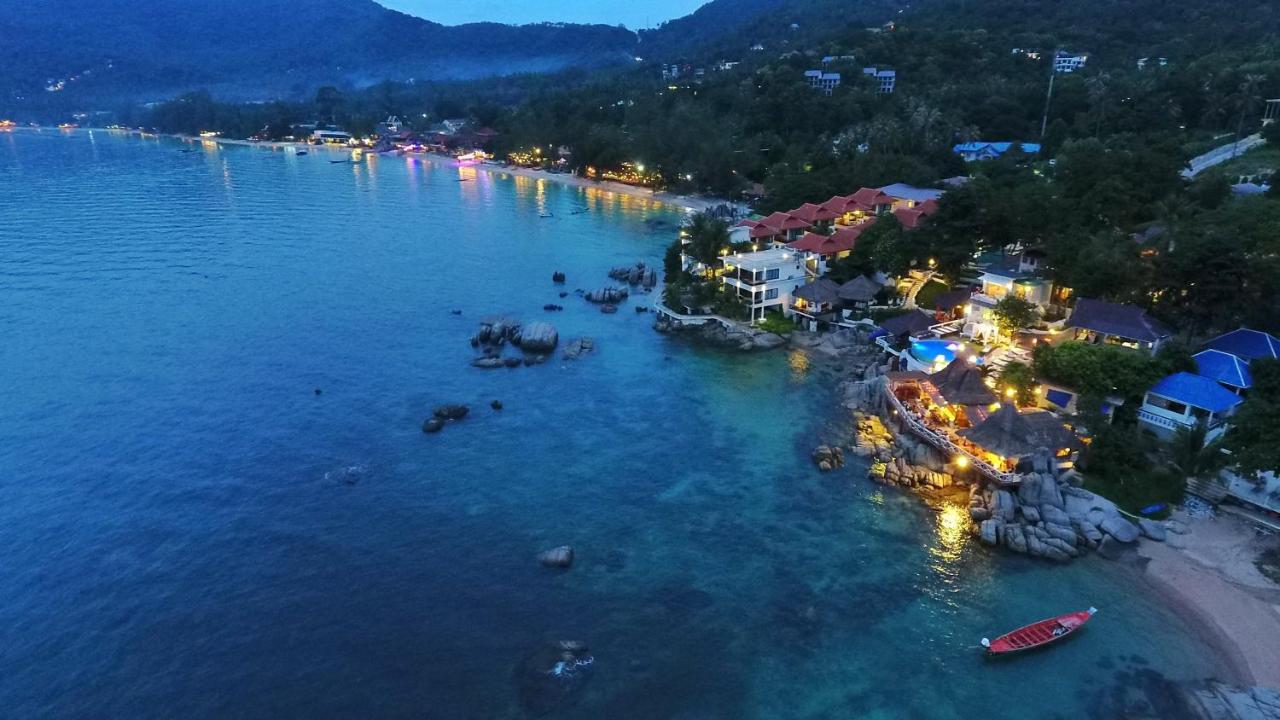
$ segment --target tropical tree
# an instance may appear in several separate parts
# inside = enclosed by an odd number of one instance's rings
[[[1190,480],[1203,477],[1221,468],[1225,463],[1226,456],[1222,452],[1223,447],[1220,439],[1208,441],[1208,425],[1201,420],[1194,425],[1181,427],[1177,430],[1169,447],[1172,467],[1185,479]]]
[[[1036,403],[1035,391],[1036,385],[1035,375],[1030,365],[1020,362],[1014,361],[1006,364],[999,376],[999,386],[1005,395],[1011,390],[1018,406],[1029,407]]]
[[[1224,440],[1225,446],[1232,454],[1236,470],[1243,475],[1256,477],[1266,472],[1280,471],[1280,415],[1280,361],[1263,359],[1252,362],[1250,368],[1254,383],[1249,396],[1234,416]]]
[[[997,302],[992,311],[997,327],[1001,332],[1011,335],[1018,330],[1029,327],[1039,320],[1038,308],[1031,302],[1013,295],[1008,295]]]
[[[719,259],[730,247],[730,238],[727,223],[706,213],[700,213],[693,216],[683,230],[688,242],[686,253],[704,266],[705,277],[710,278]]]

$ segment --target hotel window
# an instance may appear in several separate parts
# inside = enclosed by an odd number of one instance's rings
[[[765,295],[765,300],[776,299],[779,292],[777,288],[773,288],[766,290]],[[771,271],[776,272],[777,271]]]
[[[780,268],[774,268],[766,270],[765,280],[774,280],[780,277]]]

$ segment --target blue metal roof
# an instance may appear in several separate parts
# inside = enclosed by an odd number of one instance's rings
[[[1206,348],[1222,351],[1234,355],[1247,361],[1262,358],[1280,358],[1280,339],[1265,332],[1244,328],[1240,328],[1217,337],[1206,343]]]
[[[989,151],[993,155],[999,155],[1003,154],[1016,144],[1020,146],[1021,151],[1030,154],[1040,153],[1041,146],[1037,143],[1016,142],[987,142],[975,141],[955,145],[952,151],[959,154]]]
[[[942,190],[930,188],[921,188],[902,183],[895,183],[877,189],[894,198],[920,202],[938,199],[943,194]]]
[[[1180,372],[1163,378],[1148,392],[1179,402],[1216,413],[1220,413],[1229,410],[1243,401],[1241,397],[1225,389],[1212,379],[1186,372]]]
[[[1194,355],[1199,374],[1217,381],[1234,387],[1246,389],[1252,387],[1252,380],[1247,363],[1234,355],[1220,350],[1208,349]]]

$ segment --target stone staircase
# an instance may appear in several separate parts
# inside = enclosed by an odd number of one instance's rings
[[[937,273],[933,271],[928,271],[917,274],[913,271],[912,275],[913,279],[913,283],[908,289],[903,307],[907,309],[916,309],[916,297],[921,290]]]

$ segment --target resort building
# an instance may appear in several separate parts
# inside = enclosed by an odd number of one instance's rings
[[[873,66],[862,68],[863,75],[870,77],[876,84],[876,89],[879,94],[889,94],[893,93],[896,85],[896,71],[893,69],[880,69]]]
[[[861,313],[867,311],[876,298],[884,289],[884,285],[867,276],[862,275],[839,286],[838,295],[846,311],[846,315],[853,313]]]
[[[1208,427],[1207,441],[1215,439],[1225,433],[1225,421],[1244,400],[1238,395],[1224,388],[1217,382],[1210,378],[1186,372],[1179,372],[1162,379],[1147,392],[1138,414],[1139,423],[1159,437],[1167,439],[1173,436],[1179,428],[1191,427],[1203,421]]]
[[[931,188],[921,188],[903,183],[895,183],[877,189],[882,193],[893,199],[892,209],[905,208],[914,208],[930,202],[936,203],[943,194],[943,190]]]
[[[1152,354],[1156,353],[1161,345],[1171,336],[1171,332],[1159,322],[1149,317],[1143,309],[1133,305],[1117,304],[1091,298],[1080,298],[1064,327],[1075,331],[1071,339],[1098,344],[1112,344],[1139,350]]]
[[[824,206],[811,203],[805,203],[799,207],[786,213],[792,217],[806,222],[818,232],[829,232],[834,222],[842,216],[842,214]]]
[[[312,131],[311,138],[313,142],[325,144],[337,144],[346,145],[350,143],[352,139],[351,135],[344,131],[333,129],[316,129]]]
[[[807,330],[817,331],[820,323],[829,323],[836,320],[840,307],[839,284],[828,278],[819,278],[796,289],[793,293],[793,300],[791,308],[792,315],[800,320]]]
[[[1217,337],[1207,342],[1204,350],[1193,356],[1198,368],[1198,374],[1213,379],[1226,389],[1241,396],[1246,395],[1253,383],[1250,367],[1251,362],[1260,359],[1280,359],[1280,339],[1265,332],[1244,328],[1240,328]]]
[[[1083,68],[1086,64],[1088,60],[1088,53],[1072,53],[1064,51],[1060,51],[1055,55],[1054,64],[1054,71],[1060,73],[1071,73]]]
[[[1039,254],[1028,251],[1015,256],[1008,256],[985,267],[979,278],[981,285],[980,291],[971,295],[962,332],[967,337],[993,339],[998,335],[994,312],[997,303],[1005,297],[1018,297],[1033,304],[1042,312],[1048,309],[1054,297],[1052,282],[1040,275]]]
[[[807,279],[802,255],[789,250],[776,248],[754,252],[734,254],[722,258],[722,283],[746,305],[752,322],[762,319],[767,311],[776,308],[788,315],[792,302],[793,292],[804,284]]]
[[[1037,155],[1042,147],[1038,143],[1018,142],[1005,142],[971,142],[958,144],[953,147],[953,152],[959,155],[967,162],[983,161],[997,158],[1016,148],[1019,152],[1029,155]]]
[[[829,96],[833,94],[835,88],[839,86],[841,82],[841,74],[837,72],[827,72],[820,70],[808,70],[804,72],[804,76],[810,87],[820,90],[825,95]]]
[[[923,224],[926,218],[937,211],[938,205],[936,200],[928,200],[911,207],[898,207],[891,212],[899,221],[904,229],[914,229]]]
[[[814,276],[824,275],[830,268],[831,263],[850,254],[856,246],[859,237],[871,223],[861,225],[839,228],[829,236],[811,232],[805,233],[799,240],[786,244],[787,248],[804,255],[807,271]]]
[[[1056,459],[1060,467],[1072,465],[1079,442],[1058,416],[1046,411],[1033,409],[1021,411],[1011,404],[1001,404],[985,385],[980,371],[965,363],[953,362],[940,371],[929,374],[921,372],[892,372],[888,374],[890,403],[902,417],[907,429],[948,454],[959,467],[972,466],[984,476],[1001,484],[1017,483],[1012,475],[1022,463],[1046,456]]]
[[[861,188],[848,197],[865,213],[877,216],[887,214],[893,210],[896,199],[879,189],[873,188]]]

